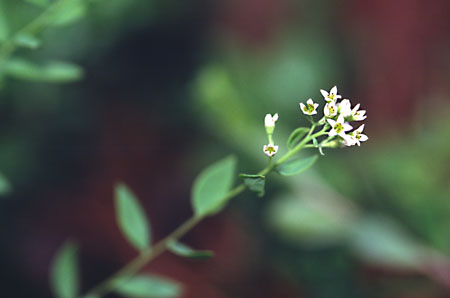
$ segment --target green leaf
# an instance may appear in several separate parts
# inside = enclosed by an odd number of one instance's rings
[[[315,155],[307,158],[300,158],[292,159],[282,164],[276,168],[277,172],[282,175],[285,176],[291,176],[296,175],[306,170],[313,165],[316,161],[318,157],[319,156]]]
[[[51,61],[42,65],[38,65],[26,60],[17,58],[7,61],[4,71],[8,76],[19,79],[42,82],[69,82],[81,79],[83,75],[82,69],[77,65],[65,62],[57,61]]]
[[[230,156],[211,165],[202,171],[196,179],[193,185],[191,198],[194,211],[197,216],[202,216],[211,215],[220,211],[225,205],[228,199],[227,194],[230,190],[233,184],[236,161],[234,157]]]
[[[11,185],[7,179],[4,175],[0,173],[0,195],[5,195],[11,192],[12,188]]]
[[[171,298],[180,297],[182,290],[180,285],[168,279],[159,276],[153,275],[139,275],[123,281],[119,286],[116,291],[121,294],[127,297],[137,297],[166,298]]]
[[[323,147],[321,146],[319,146],[318,149],[320,154],[323,156],[325,155],[323,151]]]
[[[317,139],[313,137],[312,139],[313,143],[313,144],[317,149],[319,146]]]
[[[9,28],[8,23],[5,12],[3,3],[0,0],[0,41],[4,41],[8,38],[9,32]]]
[[[58,251],[55,256],[51,266],[51,274],[50,278],[51,286],[54,296],[60,298],[74,298],[78,296],[79,286],[78,268],[77,259],[77,249],[75,245],[71,242],[66,242]]]
[[[293,149],[309,131],[309,128],[303,127],[299,127],[292,132],[288,139],[287,144],[288,149]]]
[[[352,236],[350,239],[350,244],[352,248],[357,254],[368,262],[379,265],[405,269],[419,269],[423,267],[424,246],[411,237],[407,231],[391,218],[378,215],[367,215],[354,225]]]
[[[64,0],[57,11],[56,9],[55,12],[48,21],[51,25],[60,26],[68,25],[77,21],[86,15],[87,9],[85,1],[81,0]]]
[[[244,183],[248,188],[251,191],[256,192],[259,197],[263,196],[265,192],[265,176],[261,175],[244,174],[240,174],[239,177],[243,179]]]
[[[31,4],[35,5],[39,7],[45,7],[51,2],[48,0],[24,0],[27,2]]]
[[[214,253],[212,251],[208,250],[195,250],[188,246],[184,244],[177,241],[173,241],[168,244],[168,250],[175,254],[176,255],[188,258],[195,259],[208,259],[212,257],[213,257]]]
[[[41,44],[41,41],[32,35],[25,33],[18,33],[18,34],[14,36],[14,41],[16,45],[27,48],[34,49],[38,48]]]
[[[137,198],[122,182],[115,186],[115,195],[116,217],[119,226],[123,234],[132,245],[139,250],[146,250],[150,247],[151,237],[149,226],[149,222],[146,215]]]

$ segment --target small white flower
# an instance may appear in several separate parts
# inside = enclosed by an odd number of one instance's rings
[[[336,121],[332,119],[327,119],[328,123],[331,125],[331,129],[329,132],[329,136],[332,137],[338,135],[344,139],[344,141],[347,137],[347,136],[346,132],[352,129],[352,126],[345,122],[344,121],[344,117],[341,113]]]
[[[366,114],[365,116],[366,110],[358,110],[360,106],[360,104],[357,104],[351,111],[351,115],[352,119],[350,120],[355,121],[361,121],[367,118]]]
[[[301,109],[304,114],[308,115],[312,115],[317,114],[317,112],[316,110],[319,105],[318,103],[314,103],[312,99],[311,98],[307,100],[306,105],[302,103],[299,103]]]
[[[263,146],[263,151],[268,157],[272,157],[276,154],[278,150],[278,146],[277,145],[269,144]]]
[[[276,112],[273,116],[269,114],[266,114],[264,122],[265,124],[266,131],[268,135],[272,135],[275,127],[275,123],[278,119],[278,115]]]
[[[364,134],[362,134],[362,133],[364,129],[364,124],[362,124],[359,128],[350,133],[350,134],[354,139],[355,145],[356,143],[359,147],[360,146],[360,142],[363,142],[368,140],[368,137]]]
[[[328,92],[322,89],[320,91],[323,96],[325,100],[325,101],[330,102],[334,102],[338,99],[342,98],[342,96],[337,94],[337,86],[335,86],[331,88],[330,92]]]
[[[323,111],[325,116],[331,118],[337,115],[338,108],[335,103],[336,102],[328,102],[325,106]]]
[[[266,129],[268,127],[274,127],[275,125],[275,123],[278,119],[278,115],[276,112],[273,116],[269,114],[266,114],[265,119],[265,125]]]
[[[346,146],[352,146],[356,145],[357,141],[355,137],[353,135],[349,134],[347,136],[346,134],[342,141],[342,143]]]
[[[344,117],[345,118],[350,116],[352,112],[351,108],[351,104],[349,99],[343,99],[338,105],[338,113]]]

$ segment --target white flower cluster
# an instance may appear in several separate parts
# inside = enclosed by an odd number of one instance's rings
[[[350,99],[344,99],[339,102],[337,101],[343,97],[338,94],[337,88],[335,85],[330,91],[320,90],[320,91],[326,102],[323,110],[324,118],[319,123],[325,123],[325,119],[331,128],[328,134],[330,138],[337,136],[339,137],[343,144],[347,146],[360,145],[360,143],[369,139],[363,132],[364,128],[364,123],[358,128],[352,131],[353,127],[348,123],[354,121],[361,121],[367,118],[365,110],[359,110],[360,104],[355,105],[352,110]],[[300,102],[300,107],[303,113],[307,115],[312,115],[317,114],[318,103],[314,103],[312,99],[308,99],[306,105]]]
[[[313,125],[305,138],[307,138],[302,145],[305,146],[319,148],[320,153],[323,155],[322,148],[327,147],[332,148],[344,145],[347,146],[352,146],[356,145],[360,146],[361,142],[367,141],[368,137],[363,132],[364,128],[364,124],[360,125],[356,130],[349,123],[355,121],[361,121],[367,118],[365,110],[360,110],[360,104],[355,105],[353,108],[349,99],[343,99],[338,93],[337,87],[333,86],[329,92],[321,89],[320,91],[326,103],[323,109],[323,117],[317,122],[314,121],[312,115],[316,115],[320,103],[316,103],[310,98],[305,103],[299,103],[301,111],[307,116]],[[275,144],[272,137],[275,127],[276,122],[279,118],[277,113],[273,115],[269,114],[265,115],[264,123],[268,139],[268,144],[263,146],[263,153],[271,159],[278,151],[279,146]],[[324,135],[328,135],[327,139],[318,143],[317,138]],[[319,132],[313,132],[317,126],[323,126]],[[314,144],[306,144],[310,141]]]

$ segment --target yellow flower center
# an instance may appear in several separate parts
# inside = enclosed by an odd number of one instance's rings
[[[338,134],[341,133],[344,129],[344,128],[342,124],[340,123],[336,123],[334,127],[333,127],[337,134],[338,132]]]

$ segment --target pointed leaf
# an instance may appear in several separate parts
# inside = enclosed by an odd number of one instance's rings
[[[131,190],[122,183],[116,185],[115,192],[116,219],[123,234],[132,245],[139,250],[146,250],[150,247],[151,239],[149,226],[149,222],[145,213],[138,200]]]
[[[319,156],[315,155],[307,158],[299,158],[290,160],[282,164],[276,168],[277,172],[282,175],[285,176],[291,176],[296,175],[306,170],[313,165],[316,161],[318,157]]]
[[[175,254],[176,255],[188,258],[195,259],[208,259],[212,257],[213,257],[214,253],[212,251],[208,250],[195,250],[188,246],[184,244],[177,241],[173,241],[168,244],[168,250]]]
[[[19,46],[27,48],[34,49],[38,48],[41,44],[41,41],[32,35],[25,33],[18,33],[18,34],[14,36],[14,43]]]
[[[316,148],[320,146],[319,145],[317,139],[313,137],[312,139],[313,143],[313,144]]]
[[[220,211],[224,206],[228,200],[227,195],[233,184],[236,161],[234,157],[230,156],[219,161],[209,166],[201,172],[194,182],[192,190],[192,195],[191,199],[193,208],[196,215],[199,216],[211,215]]]
[[[42,65],[38,65],[23,59],[15,58],[17,59],[11,59],[6,63],[4,71],[6,75],[14,78],[32,81],[47,82],[68,82],[81,79],[83,75],[82,69],[77,65],[65,62],[57,61],[51,61]]]
[[[59,249],[54,258],[53,262],[51,266],[51,274],[50,278],[51,286],[54,296],[60,298],[74,298],[78,296],[79,286],[78,268],[77,259],[76,247],[72,242],[67,242],[63,247]]]
[[[54,11],[56,12],[49,18],[48,22],[53,25],[58,26],[62,26],[70,24],[75,22],[84,17],[87,11],[86,4],[84,0],[65,0],[59,7],[59,9]]]
[[[238,175],[243,179],[244,183],[248,188],[251,191],[256,192],[259,197],[263,196],[265,192],[265,176],[261,175],[243,174]]]
[[[293,149],[309,131],[309,128],[303,127],[299,127],[292,132],[288,139],[287,144],[288,149]]]
[[[117,292],[127,297],[136,297],[143,298],[141,297],[162,298],[173,298],[180,297],[182,290],[180,285],[168,279],[159,276],[153,275],[139,275],[122,281],[118,288],[117,287]]]

